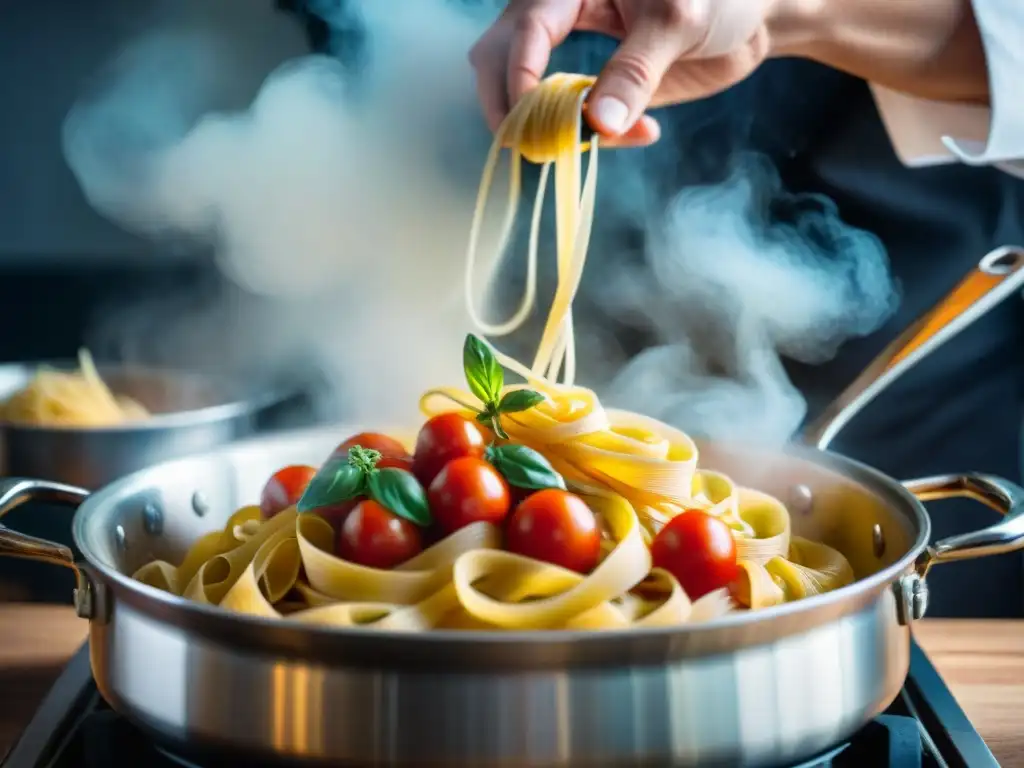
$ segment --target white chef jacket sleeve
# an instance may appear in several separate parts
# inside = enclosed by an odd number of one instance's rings
[[[910,96],[873,85],[874,96],[896,153],[905,165],[915,167],[959,161],[971,165],[994,165],[1012,174],[1024,177],[1024,0],[973,0],[973,6],[985,50],[989,74],[991,107],[931,101]]]

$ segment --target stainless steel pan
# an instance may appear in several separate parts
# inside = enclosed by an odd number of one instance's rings
[[[0,553],[64,564],[79,575],[74,605],[90,623],[91,659],[96,680],[106,700],[179,751],[228,749],[237,760],[283,758],[296,762],[362,766],[652,766],[767,765],[805,760],[846,738],[896,698],[907,673],[911,625],[926,612],[928,568],[936,564],[1024,547],[1024,491],[1011,482],[986,475],[960,474],[899,482],[857,462],[821,450],[840,427],[885,385],[1024,283],[1024,255],[1007,249],[989,255],[947,300],[884,353],[811,431],[812,446],[773,454],[715,444],[701,446],[703,463],[788,501],[796,532],[836,545],[849,556],[860,578],[854,585],[826,595],[759,612],[734,614],[708,625],[605,633],[490,633],[442,632],[412,635],[306,627],[242,616],[194,604],[134,582],[126,574],[153,557],[176,558],[200,534],[223,525],[236,506],[253,501],[264,478],[284,463],[321,461],[346,429],[313,430],[260,440],[138,472],[91,495],[78,488],[35,480],[6,480],[0,492],[0,515],[25,499],[52,498],[78,506],[72,529],[85,561],[76,564],[66,548],[0,527]],[[971,497],[1006,514],[998,525],[929,545],[930,525],[922,501],[953,496]]]

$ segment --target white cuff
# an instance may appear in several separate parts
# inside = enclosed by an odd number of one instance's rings
[[[960,161],[972,165],[996,165],[1008,172],[1020,175],[1024,172],[1020,161],[1024,160],[1024,96],[1017,84],[1024,81],[1024,0],[974,0],[974,8],[987,59],[992,107],[939,102],[916,98],[872,85],[875,98],[895,151],[904,164],[913,167]]]

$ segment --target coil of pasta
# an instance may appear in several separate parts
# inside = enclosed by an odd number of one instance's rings
[[[267,482],[258,504],[237,510],[224,529],[200,538],[178,565],[160,561],[144,565],[134,577],[159,589],[233,611],[314,624],[414,631],[465,629],[493,631],[611,629],[703,623],[733,611],[762,609],[843,587],[855,577],[846,558],[828,546],[791,535],[789,512],[780,501],[699,465],[698,447],[686,433],[640,414],[605,409],[594,392],[576,384],[572,303],[583,270],[594,212],[599,139],[581,142],[581,107],[593,79],[557,73],[521,100],[497,132],[484,170],[467,253],[466,300],[473,323],[484,335],[501,336],[520,327],[534,308],[540,218],[545,188],[554,169],[558,283],[532,365],[524,366],[476,336],[468,335],[463,352],[466,388],[444,387],[426,392],[419,403],[426,420],[413,442],[378,433],[361,433],[344,440],[321,467],[285,466]],[[471,289],[482,220],[491,182],[503,148],[511,154],[509,201],[498,249],[505,250],[517,213],[521,160],[542,164],[527,256],[527,286],[518,309],[505,322],[489,323],[477,313]],[[506,385],[506,373],[523,381]],[[590,152],[584,181],[582,157]]]
[[[83,349],[78,354],[79,369],[75,371],[64,371],[41,367],[27,384],[0,403],[0,422],[34,426],[98,428],[114,426],[147,418],[150,414],[142,405],[130,398],[113,393],[101,377],[88,351]]]

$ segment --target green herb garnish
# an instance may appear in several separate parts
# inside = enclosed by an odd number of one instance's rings
[[[500,415],[525,411],[543,402],[546,398],[541,393],[528,389],[520,389],[509,391],[502,396],[501,392],[504,387],[504,372],[490,348],[476,336],[469,334],[466,338],[463,351],[463,359],[465,376],[471,392],[483,403],[484,410],[476,417],[480,423],[490,426],[498,438],[505,440],[509,438],[500,421]]]
[[[541,490],[551,488],[566,489],[565,481],[542,454],[526,446],[513,444],[500,445],[486,448],[485,457],[500,473],[510,485],[529,490]]]
[[[393,513],[421,527],[429,526],[432,520],[425,491],[415,476],[405,470],[392,467],[377,469],[376,465],[382,455],[378,452],[353,445],[346,456],[333,456],[318,471],[297,504],[297,508],[300,513],[310,512],[365,496],[380,504]]]

